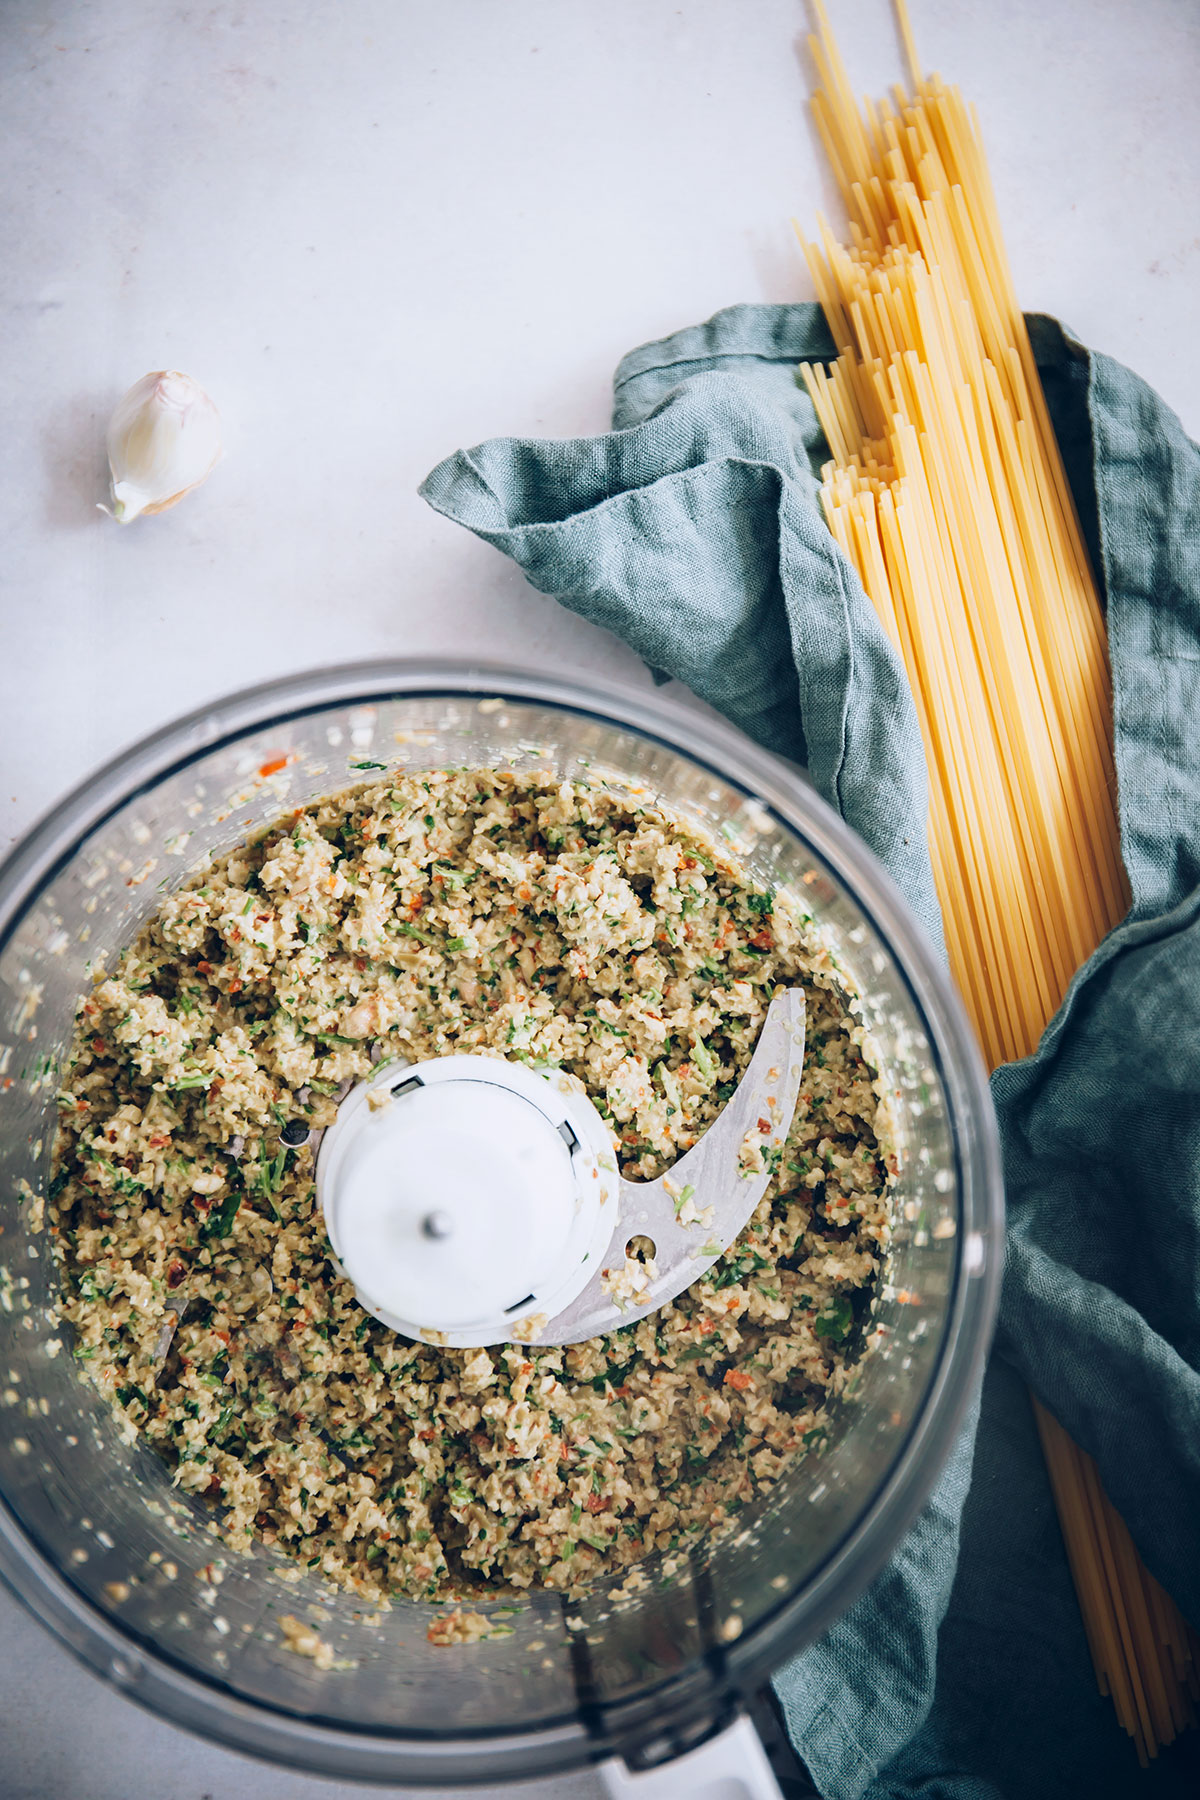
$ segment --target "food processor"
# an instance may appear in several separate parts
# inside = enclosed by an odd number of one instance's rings
[[[778,1791],[740,1706],[776,1666],[835,1621],[878,1571],[928,1494],[960,1428],[987,1351],[1002,1263],[1000,1160],[983,1063],[938,957],[872,855],[794,770],[716,720],[662,697],[466,661],[359,664],[258,685],[151,735],[84,783],[32,832],[0,870],[0,1573],[44,1623],[100,1675],[164,1718],[232,1747],[319,1775],[394,1784],[496,1784],[598,1764],[611,1794],[761,1800]],[[619,784],[724,840],[752,879],[792,897],[857,991],[892,1114],[897,1162],[894,1241],[873,1321],[876,1341],[833,1406],[828,1444],[795,1462],[725,1533],[642,1565],[640,1584],[616,1574],[573,1596],[534,1590],[471,1601],[493,1629],[481,1642],[433,1645],[426,1634],[442,1608],[400,1598],[380,1613],[260,1544],[247,1556],[228,1550],[208,1506],[172,1488],[169,1471],[80,1374],[55,1309],[57,1271],[42,1224],[60,1076],[78,997],[192,869],[307,801],[399,770],[495,767]],[[368,1134],[344,1105],[317,1160],[328,1229],[367,1305],[384,1317],[388,1298],[372,1292]],[[554,1195],[561,1256],[517,1298],[562,1324],[557,1342],[586,1335],[611,1304],[586,1262],[613,1239],[613,1222]],[[803,1047],[803,1007],[777,998],[757,1053],[726,1111],[760,1110],[761,1083],[774,1083],[771,1118],[789,1119]],[[603,1162],[586,1122],[560,1095],[542,1119],[563,1153],[542,1147],[547,1189],[573,1180],[572,1147]],[[388,1083],[385,1134],[419,1130],[408,1104],[440,1105],[427,1066],[377,1069],[366,1086]],[[494,1341],[496,1307],[517,1336],[505,1287],[486,1285],[450,1326],[462,1342]],[[534,1099],[499,1077],[488,1128],[511,1146]],[[430,1251],[471,1223],[467,1187],[461,1216],[413,1205]],[[690,1278],[679,1250],[624,1317],[651,1310]],[[668,1234],[677,1196],[666,1186],[624,1227]],[[320,1658],[297,1655],[280,1620],[300,1620],[326,1649]],[[683,1161],[730,1141],[741,1116],[720,1119]],[[388,1321],[404,1332],[425,1328],[410,1295]],[[617,1209],[640,1202],[603,1171]],[[727,1209],[714,1226],[728,1244],[739,1224]]]

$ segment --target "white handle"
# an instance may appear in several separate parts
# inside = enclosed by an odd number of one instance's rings
[[[631,1772],[622,1760],[614,1758],[599,1766],[603,1792],[613,1800],[707,1800],[783,1800],[756,1729],[745,1715],[739,1715],[732,1725],[691,1752],[646,1772]]]

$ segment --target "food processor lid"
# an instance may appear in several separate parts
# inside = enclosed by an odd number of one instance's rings
[[[694,1148],[658,1181],[633,1183],[619,1177],[611,1129],[578,1083],[568,1076],[487,1054],[381,1064],[342,1100],[337,1120],[320,1141],[315,1182],[334,1254],[366,1311],[405,1337],[464,1347],[513,1342],[575,1343],[620,1328],[659,1308],[701,1277],[742,1231],[766,1189],[793,1117],[803,1064],[805,1023],[804,990],[791,988],[773,998],[748,1071],[719,1116]]]

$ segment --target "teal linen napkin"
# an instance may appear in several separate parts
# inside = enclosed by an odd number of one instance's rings
[[[1200,454],[1165,405],[1130,371],[1079,346],[1051,319],[1030,319],[1035,350],[1090,551],[1103,580],[1113,666],[1122,845],[1134,897],[1130,916],[1082,970],[1035,1056],[992,1078],[1004,1147],[1009,1230],[1000,1327],[981,1402],[920,1518],[874,1586],[828,1634],[779,1671],[775,1687],[793,1739],[826,1800],[1037,1800],[1037,1796],[1191,1793],[1186,1740],[1144,1776],[1094,1681],[1026,1394],[1027,1382],[1093,1455],[1149,1566],[1193,1620],[1200,1620],[1200,554]],[[613,432],[575,441],[498,440],[448,458],[421,488],[430,503],[516,559],[534,586],[625,639],[654,668],[684,682],[762,744],[806,764],[816,785],[885,863],[939,947],[942,935],[925,840],[926,770],[907,679],[860,585],[820,519],[815,473],[826,451],[795,366],[834,352],[817,307],[743,306],[626,356],[616,374]]]

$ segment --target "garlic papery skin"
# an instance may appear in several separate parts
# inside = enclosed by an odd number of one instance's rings
[[[167,509],[204,481],[222,454],[220,416],[212,400],[190,376],[175,370],[148,373],[127,392],[114,410],[107,432],[107,450],[112,482],[111,516],[122,523]]]

